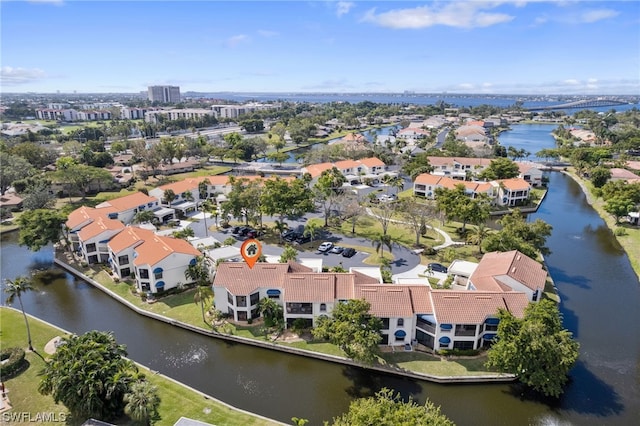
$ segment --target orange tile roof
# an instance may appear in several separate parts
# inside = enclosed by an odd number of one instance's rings
[[[384,167],[385,163],[381,160],[375,157],[368,157],[370,158],[365,158],[358,160],[360,163],[370,168],[373,167]]]
[[[495,278],[502,276],[508,276],[532,290],[544,287],[547,276],[547,272],[543,268],[541,264],[516,250],[506,252],[496,252],[486,253],[481,260],[476,269],[470,278],[471,281],[478,290],[498,290],[497,286],[502,289],[506,286],[510,290],[506,283]]]
[[[360,164],[360,163],[354,160],[342,160],[334,163],[335,166],[340,170],[345,169],[356,168],[361,165]]]
[[[519,178],[513,178],[509,179],[505,179],[499,180],[497,182],[502,184],[506,188],[512,191],[525,190],[530,189],[530,184],[523,179]]]
[[[492,292],[437,290],[431,292],[432,301],[436,318],[439,323],[464,324],[482,324],[489,316],[495,316],[500,308],[508,310],[516,316],[522,317],[523,307],[528,304],[527,298],[524,293],[514,292],[510,293]]]
[[[453,166],[457,164],[473,166],[485,166],[485,167],[490,165],[491,159],[470,157],[445,157],[429,156],[428,159],[430,164],[434,166],[439,166],[448,165]]]
[[[303,274],[289,273],[283,277],[283,281],[281,285],[284,291],[284,299],[288,302],[301,302],[306,303],[313,302],[326,303],[335,301],[335,290],[336,276],[332,274],[304,273]]]
[[[111,239],[108,244],[109,248],[116,254],[127,248],[143,243],[146,240],[152,239],[156,234],[152,231],[136,227],[127,226],[124,230]]]
[[[86,226],[84,226],[78,233],[79,240],[86,241],[101,234],[106,231],[115,231],[120,230],[125,228],[124,224],[118,220],[115,220],[102,217],[98,217],[98,218]]]
[[[65,224],[69,229],[74,230],[79,226],[85,223],[89,223],[101,217],[107,217],[109,213],[117,212],[111,207],[107,207],[100,209],[93,208],[85,206],[83,206],[76,209],[70,213]]]
[[[160,189],[164,192],[164,191],[169,190],[173,191],[176,195],[188,191],[195,193],[198,191],[198,186],[200,182],[206,179],[206,177],[202,177],[198,178],[190,178],[180,181],[167,184],[157,187]]]
[[[230,292],[235,295],[247,295],[253,292],[260,287],[269,287],[282,288],[282,284],[285,276],[289,269],[289,264],[256,263],[252,269],[246,263],[222,262],[218,267],[213,283],[213,287],[224,287]]]
[[[121,212],[145,205],[149,203],[154,203],[158,201],[156,198],[145,194],[141,192],[137,192],[132,194],[106,201],[97,205],[96,208],[100,209],[101,208],[110,207],[114,208],[116,212]]]
[[[380,318],[397,317],[411,317],[413,314],[411,299],[411,293],[407,287],[398,285],[393,285],[384,284],[380,285],[368,285],[356,287],[355,298],[360,299],[364,299],[371,304],[370,313],[375,316]]]
[[[411,294],[412,308],[414,313],[419,314],[433,314],[433,308],[430,295],[431,287],[426,285],[409,285],[406,286],[409,290]]]
[[[177,253],[195,256],[201,256],[202,253],[186,241],[178,238],[158,236],[156,234],[153,239],[146,240],[139,246],[135,248],[137,255],[134,261],[135,266],[147,264],[153,266],[163,259],[170,255]]]
[[[426,173],[425,173],[418,175],[415,180],[414,183],[426,185],[437,185],[443,178],[442,176],[438,176]]]
[[[335,166],[331,163],[320,163],[316,164],[312,164],[305,167],[307,173],[309,173],[312,177],[313,178],[317,177],[321,175],[323,171],[328,170],[329,170]]]

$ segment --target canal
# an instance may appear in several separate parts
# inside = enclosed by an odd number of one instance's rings
[[[17,233],[2,235],[1,280],[38,271],[37,291],[23,295],[27,312],[75,333],[82,333],[93,329],[113,331],[118,341],[127,346],[130,357],[156,370],[237,407],[286,422],[294,416],[311,419],[311,425],[318,425],[345,411],[353,398],[369,395],[384,386],[396,389],[405,397],[411,396],[418,401],[431,400],[458,425],[632,425],[640,418],[640,333],[637,326],[640,322],[640,285],[627,257],[599,216],[588,204],[579,186],[562,173],[551,173],[548,194],[542,206],[531,218],[540,218],[554,226],[548,245],[552,252],[545,260],[560,292],[565,327],[572,331],[581,345],[579,361],[571,373],[571,382],[559,401],[539,400],[523,393],[518,385],[442,385],[405,379],[208,338],[136,315],[91,286],[52,266],[53,255],[50,247],[35,254],[17,245]],[[519,127],[514,134],[504,133],[499,137],[503,146],[516,145],[532,153],[555,145],[546,128]],[[540,134],[521,135],[528,130],[541,130]]]

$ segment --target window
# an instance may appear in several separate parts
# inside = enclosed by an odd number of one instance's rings
[[[320,311],[322,312],[326,312],[326,305],[325,303],[321,303],[320,306]]]
[[[234,305],[234,299],[232,294],[228,292],[228,303],[232,305]]]
[[[404,325],[404,320],[403,318],[399,318],[397,321],[397,326],[399,327],[403,327]]]
[[[96,245],[95,243],[91,243],[86,245],[86,250],[88,253],[91,252],[95,252],[96,250]]]
[[[149,291],[150,289],[150,284],[147,282],[141,282],[141,290],[144,291]]]
[[[247,297],[245,296],[237,296],[236,299],[236,305],[239,307],[246,307],[247,305]]]
[[[250,305],[253,306],[258,304],[259,302],[259,293],[255,293],[250,295]]]
[[[154,273],[154,277],[156,280],[164,278],[163,277],[163,273],[162,271],[160,272],[156,272]]]
[[[139,269],[138,272],[141,279],[148,279],[149,277],[149,273],[148,269]]]
[[[129,262],[129,260],[128,255],[118,256],[118,263],[119,265],[128,264]]]
[[[120,270],[120,276],[123,277],[130,276],[130,268],[124,268]]]
[[[389,329],[389,318],[381,318],[382,325],[381,329],[385,330],[388,329]]]
[[[456,325],[455,330],[455,335],[458,336],[474,336],[476,333],[476,328],[477,328],[475,324],[464,324],[460,325]]]

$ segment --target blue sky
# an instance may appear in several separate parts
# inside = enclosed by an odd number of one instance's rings
[[[640,1],[620,1],[398,1],[110,1],[106,2],[65,0],[1,1],[1,87],[3,92],[138,92],[153,84],[179,84],[181,91],[292,92],[426,92],[520,94],[640,94]]]

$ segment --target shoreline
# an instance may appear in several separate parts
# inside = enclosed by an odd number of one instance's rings
[[[443,384],[453,384],[460,383],[464,384],[487,383],[509,383],[516,380],[515,375],[495,373],[484,375],[460,376],[438,376],[406,370],[399,367],[389,367],[365,365],[347,358],[280,345],[276,343],[257,340],[212,331],[176,320],[168,317],[144,310],[134,305],[76,269],[55,257],[54,264],[92,285],[138,314],[193,332],[210,337],[265,349],[278,351],[294,355],[308,357],[323,361],[336,363],[392,375]]]
[[[131,360],[137,367],[145,370],[150,375],[156,376],[171,382],[179,386],[197,394],[205,399],[242,414],[260,419],[269,422],[280,425],[288,425],[286,423],[238,408],[208,394],[183,383],[164,374],[152,369],[147,366],[128,357],[124,358]],[[28,313],[25,313],[30,319],[35,320],[58,331],[63,335],[72,336],[75,334],[45,320]],[[11,310],[21,315],[23,313],[19,309],[9,306],[2,305],[1,308]]]

